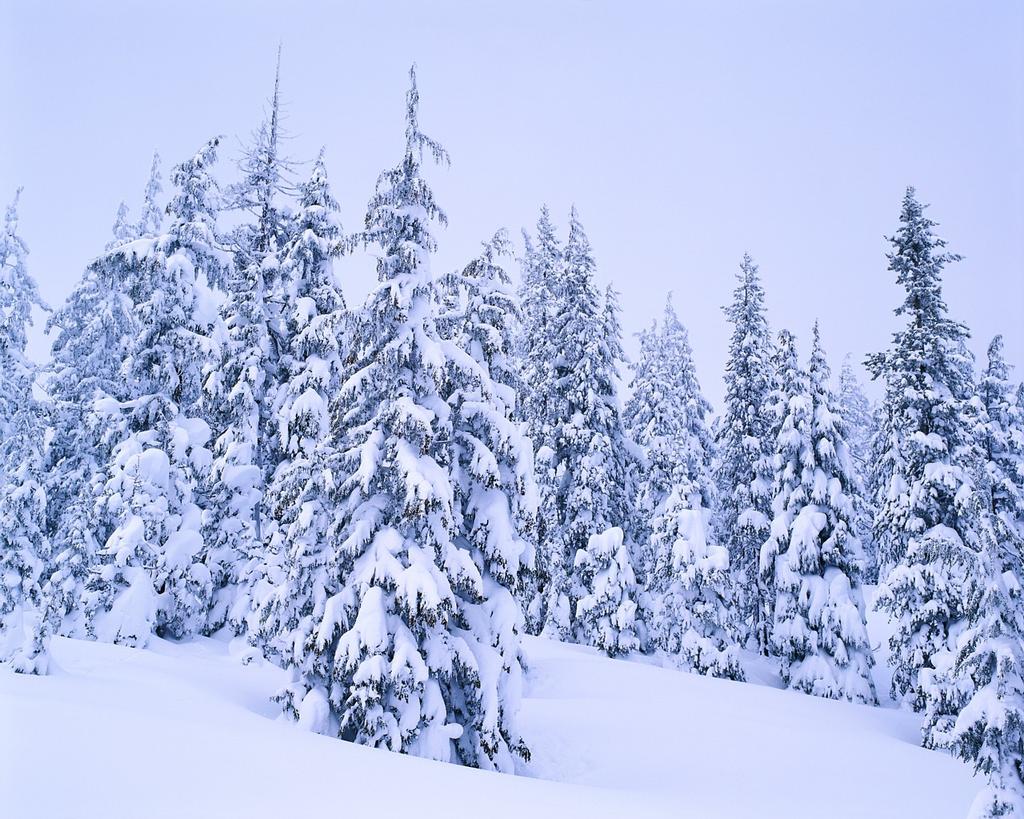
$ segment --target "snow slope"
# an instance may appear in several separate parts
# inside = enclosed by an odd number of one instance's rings
[[[918,747],[918,719],[908,713],[830,702],[766,686],[714,680],[638,662],[605,659],[591,649],[532,638],[526,643],[531,670],[523,711],[524,733],[535,754],[527,777],[503,776],[372,750],[303,731],[279,720],[269,697],[280,683],[282,671],[258,662],[244,666],[230,645],[210,639],[180,644],[157,640],[146,650],[64,639],[55,640],[51,675],[39,678],[0,672],[0,814],[13,817],[261,817],[329,815],[400,817],[719,817],[963,817],[980,784],[960,762]]]

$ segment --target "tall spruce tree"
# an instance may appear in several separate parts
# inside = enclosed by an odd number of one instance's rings
[[[63,306],[51,315],[46,328],[54,335],[47,385],[51,406],[53,433],[47,466],[48,530],[55,549],[52,568],[43,590],[50,613],[57,619],[53,627],[70,634],[82,633],[83,625],[78,605],[98,551],[113,529],[113,521],[97,507],[113,447],[126,431],[121,405],[131,397],[123,367],[130,345],[140,329],[135,310],[145,266],[135,254],[121,250],[132,241],[153,239],[159,234],[162,215],[158,202],[161,190],[159,155],[154,154],[140,219],[135,223],[128,222],[128,209],[122,204],[114,224],[114,238],[105,252],[91,262]]]
[[[293,191],[288,180],[293,164],[281,154],[280,48],[272,97],[267,114],[239,162],[242,180],[229,189],[229,205],[248,216],[233,232],[232,241],[236,262],[223,284],[227,293],[221,311],[226,333],[219,359],[209,366],[205,376],[205,414],[214,424],[213,488],[205,523],[205,536],[209,544],[216,591],[212,622],[229,623],[238,631],[249,609],[248,577],[239,576],[239,570],[260,561],[275,521],[264,510],[263,495],[281,454],[276,447],[276,421],[273,410],[281,381],[286,377],[281,364],[282,350],[288,346],[285,313],[293,307],[281,275],[282,254],[298,224],[290,219],[280,199]]]
[[[655,323],[640,334],[640,355],[634,368],[630,395],[623,412],[625,430],[646,455],[642,465],[643,479],[637,482],[636,513],[642,521],[637,534],[638,540],[648,541],[654,518],[676,486],[682,483],[681,492],[684,499],[696,494],[696,508],[711,510],[715,507],[716,490],[712,473],[713,443],[706,423],[712,410],[699,385],[687,331],[679,320],[670,297],[666,302],[661,325]]]
[[[563,284],[564,270],[564,255],[547,207],[543,206],[536,226],[537,244],[524,229],[524,252],[521,258],[520,311],[520,331],[517,339],[521,400],[520,413],[535,451],[535,470],[539,501],[535,538],[537,547],[534,571],[523,590],[528,629],[532,634],[541,631],[547,618],[548,593],[553,587],[563,588],[565,570],[559,549],[552,547],[557,537],[558,517],[555,507],[554,472],[555,432],[563,401],[557,387],[553,366],[555,340],[553,330],[558,304],[556,300]],[[568,623],[568,610],[563,619]]]
[[[641,334],[641,353],[634,370],[631,396],[624,409],[625,427],[641,452],[635,504],[642,581],[646,592],[642,597],[649,616],[654,645],[678,657],[690,669],[721,676],[742,677],[729,635],[733,628],[726,549],[710,542],[708,523],[717,497],[712,474],[713,444],[705,421],[712,408],[700,391],[686,328],[678,320],[670,298],[666,303],[663,320]]]
[[[441,390],[451,376],[454,350],[437,332],[435,289],[428,265],[435,246],[430,223],[447,221],[420,172],[425,152],[439,162],[447,162],[447,153],[419,130],[419,97],[413,69],[406,104],[406,144],[402,163],[380,175],[366,218],[365,240],[379,246],[378,285],[353,319],[351,369],[335,406],[334,423],[340,455],[334,466],[335,520],[329,533],[323,594],[316,594],[290,642],[296,677],[289,700],[300,698],[300,714],[331,709],[330,718],[311,721],[318,730],[336,729],[342,737],[363,744],[471,765],[509,770],[518,742],[514,737],[515,687],[504,688],[505,701],[496,709],[501,675],[476,652],[497,642],[489,619],[479,616],[493,595],[469,546],[458,537],[462,528],[452,481],[453,411]]]
[[[969,401],[973,392],[971,358],[966,349],[967,328],[949,318],[941,287],[942,268],[959,257],[944,251],[945,242],[933,234],[935,223],[926,216],[913,188],[908,188],[903,199],[899,229],[890,240],[889,267],[906,291],[906,298],[895,314],[906,318],[906,326],[895,333],[888,351],[871,356],[867,362],[871,374],[885,383],[885,418],[877,434],[874,484],[883,495],[874,528],[883,578],[876,604],[897,622],[890,643],[894,665],[893,695],[907,699],[916,710],[924,707],[928,696],[920,671],[933,671],[938,657],[949,653],[958,630],[973,619],[977,598],[972,573],[990,526],[977,484],[983,467],[975,433],[977,414]]]
[[[734,576],[741,621],[761,652],[768,649],[768,621],[765,608],[770,596],[761,588],[758,567],[759,551],[769,532],[769,495],[771,478],[767,452],[771,428],[768,399],[772,384],[769,368],[770,341],[758,266],[745,253],[738,275],[732,304],[724,308],[727,319],[733,326],[725,374],[726,390],[724,411],[715,428],[716,465],[719,505],[716,528],[720,541],[728,550]]]
[[[587,639],[583,631],[574,634],[577,602],[587,591],[573,570],[576,552],[586,548],[591,537],[629,520],[628,482],[632,452],[625,434],[617,392],[618,367],[622,354],[614,291],[601,298],[594,283],[595,265],[584,229],[574,208],[564,255],[565,271],[562,285],[556,293],[551,334],[551,375],[554,380],[554,395],[550,407],[550,442],[537,453],[541,499],[541,514],[545,527],[541,544],[549,575],[545,606],[545,631],[563,638]]]
[[[335,501],[332,473],[338,462],[338,431],[332,429],[331,405],[344,379],[346,304],[333,271],[333,262],[344,250],[344,236],[337,216],[338,204],[330,193],[322,152],[307,183],[302,186],[293,237],[282,253],[282,275],[293,310],[285,317],[289,345],[282,353],[282,363],[287,377],[277,395],[278,447],[283,456],[267,488],[266,509],[276,523],[267,551],[248,556],[237,570],[258,610],[252,636],[268,655],[293,668],[296,682],[278,696],[286,713],[314,730],[327,730],[318,722],[327,706],[319,692],[302,704],[309,689],[303,685],[314,672],[314,654],[309,647],[319,608],[339,579],[330,573],[337,568],[327,536],[334,516]],[[243,620],[244,610],[235,614]]]
[[[46,423],[43,407],[33,394],[37,367],[26,357],[27,332],[34,308],[46,308],[27,269],[28,247],[18,232],[18,203],[20,188],[6,211],[0,239],[0,662],[11,661],[16,671],[45,674],[47,664],[46,645],[48,630],[42,611],[41,584],[51,556],[46,529],[45,453]]]
[[[861,589],[862,557],[854,526],[855,500],[859,488],[846,438],[846,425],[828,384],[831,376],[815,323],[811,356],[806,372],[797,366],[791,334],[783,336],[786,363],[780,380],[785,396],[785,412],[775,442],[772,531],[761,551],[760,566],[766,587],[774,591],[775,599],[771,609],[771,652],[780,657],[783,680],[792,688],[820,696],[873,704],[876,700],[871,674],[873,661],[867,633]]]
[[[608,530],[591,536],[586,547],[576,552],[573,567],[578,576],[583,593],[577,604],[577,630],[584,642],[602,650],[612,658],[641,648],[641,638],[637,615],[637,586],[631,558],[621,527],[613,527]]]
[[[986,483],[989,495],[988,505],[1000,550],[1001,569],[1015,572],[1018,578],[1024,578],[1024,410],[1009,380],[1009,368],[1003,356],[1003,337],[997,334],[988,347],[986,365],[978,384],[978,395],[983,408],[980,442],[985,463]]]
[[[524,253],[521,260],[521,282],[519,293],[521,316],[521,329],[518,343],[522,382],[525,386],[522,411],[528,434],[536,448],[553,443],[554,418],[558,417],[558,395],[552,371],[553,343],[553,326],[557,316],[555,301],[563,284],[565,260],[563,251],[546,204],[541,210],[536,226],[536,244],[524,230]]]
[[[979,570],[988,579],[983,585],[975,622],[960,636],[951,668],[936,679],[928,704],[925,727],[925,745],[946,748],[987,776],[988,783],[973,803],[970,815],[979,819],[1024,815],[1024,594],[1015,573],[1000,571],[1000,556],[990,549],[979,558]]]
[[[514,594],[522,578],[529,577],[535,550],[531,538],[537,506],[532,445],[516,421],[518,373],[513,355],[514,333],[519,313],[508,275],[499,263],[509,244],[502,230],[483,246],[482,254],[461,271],[446,278],[445,287],[455,297],[453,307],[440,323],[443,338],[450,339],[465,356],[449,353],[451,361],[445,392],[451,411],[451,452],[449,456],[456,520],[456,542],[471,555],[482,584],[457,589],[465,638],[477,660],[484,692],[497,691],[497,700],[483,700],[480,712],[466,711],[460,719],[466,730],[459,740],[460,758],[487,760],[487,766],[506,771],[513,768],[512,754],[529,755],[516,730],[514,710],[521,694],[522,676],[519,637],[524,621],[521,607]]]
[[[125,434],[113,448],[99,505],[101,515],[109,515],[114,526],[101,551],[101,563],[92,572],[84,602],[91,630],[101,639],[136,645],[145,644],[152,633],[179,637],[207,631],[214,585],[201,528],[211,454],[205,447],[211,431],[199,412],[203,370],[215,353],[214,340],[221,332],[209,280],[224,280],[231,268],[231,257],[218,243],[211,171],[220,139],[214,139],[171,173],[176,190],[168,206],[169,226],[165,234],[124,244],[112,252],[140,276],[137,309],[139,331],[131,343],[125,364],[129,397],[121,405],[128,414]]]
[[[858,490],[854,497],[854,531],[861,546],[864,559],[864,583],[878,583],[878,559],[873,537],[872,527],[875,511],[869,480],[871,460],[871,443],[875,433],[875,415],[848,356],[845,356],[839,377],[838,408],[846,425],[853,470],[857,480]]]

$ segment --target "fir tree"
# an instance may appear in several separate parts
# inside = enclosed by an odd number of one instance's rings
[[[741,618],[762,652],[768,648],[768,622],[765,609],[770,597],[759,585],[758,558],[760,547],[768,535],[770,474],[767,452],[771,424],[768,405],[771,382],[769,368],[770,346],[763,291],[757,266],[748,255],[744,255],[732,304],[724,310],[733,327],[725,376],[726,386],[725,409],[715,429],[716,468],[719,502],[716,528],[722,544],[728,549],[737,588],[737,602]]]
[[[232,234],[236,262],[225,282],[226,298],[220,312],[227,332],[218,361],[211,363],[205,378],[206,415],[214,424],[213,492],[205,525],[217,593],[210,621],[214,624],[229,622],[238,631],[249,607],[248,578],[238,574],[259,561],[274,528],[263,507],[264,490],[281,455],[274,446],[277,439],[273,409],[281,380],[281,350],[288,346],[283,310],[292,309],[281,268],[283,248],[291,241],[290,231],[304,229],[300,222],[291,221],[278,200],[290,190],[286,179],[292,164],[281,155],[280,48],[269,112],[240,161],[242,180],[229,190],[231,206],[250,215]]]
[[[927,695],[919,675],[922,669],[934,670],[936,655],[949,652],[957,630],[972,619],[977,599],[971,590],[971,571],[990,527],[976,482],[981,473],[980,452],[975,438],[976,414],[970,403],[973,388],[966,327],[949,319],[940,286],[943,266],[959,257],[944,252],[945,242],[933,234],[934,222],[926,217],[913,189],[909,187],[903,200],[899,231],[890,240],[889,267],[906,290],[906,298],[896,312],[907,319],[906,327],[895,333],[888,351],[871,356],[867,362],[873,376],[886,382],[885,417],[877,435],[874,485],[882,497],[874,528],[883,578],[876,604],[896,621],[896,631],[890,642],[894,664],[893,694],[907,698],[917,710],[924,707]]]
[[[418,129],[419,98],[413,70],[407,104],[405,155],[398,166],[381,174],[366,219],[365,239],[379,246],[378,285],[353,321],[352,367],[333,410],[340,455],[334,467],[335,521],[328,535],[324,593],[315,595],[290,641],[296,679],[284,703],[299,702],[299,714],[322,713],[324,704],[332,708],[330,718],[311,721],[320,731],[336,727],[341,737],[360,743],[464,764],[509,770],[514,749],[497,739],[514,736],[515,690],[507,687],[501,709],[495,710],[500,675],[494,666],[483,666],[475,650],[498,642],[489,622],[464,600],[490,599],[480,567],[457,533],[461,530],[452,480],[453,411],[440,390],[452,373],[452,346],[441,339],[434,324],[435,290],[428,266],[435,245],[430,222],[446,220],[421,172],[424,151],[440,162],[448,162],[444,150]]]
[[[926,742],[930,746],[947,748],[988,777],[988,786],[976,797],[970,815],[979,819],[1024,815],[1024,615],[1024,596],[1016,576],[1012,572],[1000,573],[997,559],[991,556],[982,566],[989,576],[981,596],[978,619],[960,638],[953,667],[942,687],[942,697],[932,697],[929,702]],[[944,715],[951,702],[955,703],[954,714]]]
[[[830,374],[815,323],[811,357],[806,373],[796,365],[792,336],[783,334],[784,367],[780,381],[785,397],[785,412],[776,440],[772,489],[774,517],[770,536],[761,550],[760,567],[765,586],[777,595],[771,610],[771,652],[781,658],[782,679],[792,688],[820,696],[873,704],[876,700],[871,674],[872,656],[865,623],[863,598],[860,589],[861,553],[854,529],[854,500],[858,487],[846,438],[846,427],[829,387]]]
[[[582,641],[600,649],[612,657],[638,650],[640,646],[637,618],[637,588],[631,561],[621,528],[614,527],[606,531],[590,536],[586,549],[580,549],[575,555],[574,566],[585,594],[578,600],[576,608],[577,629]]]
[[[1009,368],[1003,357],[1003,338],[997,335],[990,344],[987,353],[987,362],[978,385],[978,396],[984,409],[979,441],[983,453],[989,497],[988,508],[991,513],[1001,554],[1001,569],[1015,572],[1018,578],[1024,577],[1024,408],[1020,404],[1009,380]]]
[[[522,415],[526,423],[527,433],[537,449],[543,446],[553,447],[553,433],[558,413],[558,397],[552,366],[554,351],[553,325],[557,317],[556,302],[564,274],[564,256],[547,208],[543,205],[537,224],[537,245],[524,230],[525,251],[521,261],[521,286],[519,292],[521,311],[521,331],[518,342],[522,381],[524,388]]]
[[[460,720],[466,729],[459,740],[459,758],[488,760],[487,767],[512,770],[512,754],[529,755],[515,729],[515,709],[522,683],[519,635],[523,625],[523,612],[513,593],[533,562],[533,544],[529,541],[536,512],[532,446],[515,421],[517,374],[512,348],[518,309],[508,275],[498,263],[509,247],[503,231],[484,244],[483,253],[460,273],[447,277],[446,288],[455,296],[454,307],[440,323],[442,335],[455,343],[468,359],[454,353],[445,392],[451,411],[451,482],[454,492],[457,542],[471,554],[482,583],[457,590],[466,639],[481,671],[481,689],[497,692],[497,699],[484,699],[480,713],[466,712]]]
[[[99,549],[112,531],[113,521],[97,507],[113,446],[126,431],[120,405],[131,397],[122,365],[140,328],[135,313],[135,299],[146,268],[136,255],[121,249],[138,239],[154,239],[160,228],[160,212],[156,201],[161,192],[159,158],[155,155],[145,192],[142,218],[134,225],[127,220],[127,209],[122,203],[107,251],[91,262],[63,306],[47,322],[47,330],[54,334],[48,383],[54,432],[47,465],[48,530],[55,547],[52,571],[43,590],[49,610],[57,618],[54,627],[75,635],[81,631],[79,601]]]
[[[732,604],[728,552],[724,547],[708,542],[710,511],[701,506],[694,494],[684,494],[687,483],[681,481],[676,484],[655,518],[652,540],[656,555],[655,572],[659,591],[654,620],[654,634],[657,645],[675,658],[684,668],[703,674],[737,680],[745,679],[733,635],[736,630],[735,617]]]
[[[17,205],[21,189],[6,210],[0,241],[0,427],[0,661],[12,661],[15,670],[30,673],[45,673],[47,664],[46,645],[49,632],[42,611],[41,581],[50,558],[50,545],[45,531],[47,498],[43,481],[45,462],[45,423],[42,406],[32,394],[37,370],[25,354],[28,327],[32,322],[32,308],[46,308],[27,269],[28,247],[18,233]]]
[[[14,416],[23,402],[27,384],[33,381],[35,374],[33,365],[26,357],[27,329],[32,323],[32,307],[45,307],[39,295],[35,280],[28,274],[26,262],[29,249],[18,233],[18,218],[17,207],[22,189],[18,189],[12,202],[5,211],[3,231],[0,235],[0,267],[3,277],[0,281],[0,354],[3,366],[0,370],[0,433],[4,432],[6,425]]]
[[[669,299],[666,303],[662,325],[655,324],[641,334],[641,353],[633,372],[632,394],[624,410],[626,431],[641,450],[635,505],[636,539],[643,546],[638,563],[646,592],[644,608],[650,610],[655,642],[666,651],[681,655],[687,666],[711,673],[713,665],[723,674],[740,675],[728,661],[719,665],[717,653],[726,646],[724,626],[731,621],[728,597],[728,553],[721,547],[708,545],[707,521],[715,503],[715,488],[711,472],[712,444],[705,417],[712,409],[699,388],[686,329],[679,320]]]
[[[781,329],[773,346],[771,359],[772,385],[767,411],[770,420],[771,440],[766,445],[766,461],[771,477],[769,492],[772,519],[766,543],[762,545],[759,555],[760,586],[763,596],[761,606],[768,633],[767,654],[776,654],[772,633],[775,606],[778,598],[776,557],[787,549],[790,522],[779,517],[786,513],[790,495],[799,489],[802,480],[801,469],[792,467],[791,460],[799,460],[804,441],[810,434],[811,413],[808,376],[799,363],[795,337],[789,330]]]
[[[875,415],[851,364],[849,356],[844,359],[839,378],[838,409],[846,425],[848,441],[853,469],[859,489],[854,495],[854,531],[861,546],[864,559],[864,571],[863,578],[865,583],[878,583],[878,566],[876,548],[873,540],[872,527],[875,511],[868,485],[871,461],[871,442],[875,433]]]
[[[85,603],[91,628],[99,638],[135,645],[145,644],[152,632],[178,637],[206,631],[213,589],[201,527],[206,476],[210,467],[209,426],[199,416],[202,371],[213,354],[213,340],[218,332],[214,301],[206,282],[223,278],[230,269],[230,256],[219,247],[216,236],[216,215],[211,199],[214,183],[210,173],[220,139],[212,139],[190,160],[175,168],[171,178],[177,189],[167,209],[171,221],[167,233],[155,238],[128,243],[115,250],[124,266],[140,272],[137,314],[141,328],[131,343],[125,365],[131,397],[121,405],[129,412],[126,434],[113,448],[100,503],[100,513],[112,517],[113,530],[102,548],[102,564],[91,573]]]
[[[716,490],[712,474],[713,444],[707,426],[707,419],[713,408],[703,395],[698,381],[687,331],[677,317],[670,296],[665,305],[663,320],[640,334],[640,356],[635,366],[631,387],[632,393],[624,408],[624,426],[630,438],[644,451],[643,478],[638,484],[636,498],[637,514],[645,521],[637,536],[646,540],[654,517],[678,484],[682,483],[681,496],[687,498],[696,493],[699,507],[710,510],[715,506]]]
[[[133,238],[131,227],[128,222],[129,208],[123,200],[119,205],[112,228],[112,234],[113,238],[108,242],[105,249],[110,250],[125,242]]]
[[[314,611],[337,579],[328,574],[333,557],[327,538],[334,511],[332,471],[337,462],[337,438],[331,426],[330,406],[343,381],[345,302],[333,271],[333,262],[345,246],[336,203],[330,192],[322,152],[307,183],[302,186],[293,239],[282,252],[282,273],[293,309],[286,318],[288,345],[281,359],[287,377],[278,393],[278,448],[283,457],[274,473],[266,497],[267,510],[276,523],[267,554],[250,555],[239,571],[258,607],[255,635],[265,652],[296,669],[296,682],[313,672],[312,655],[307,646],[312,637]],[[299,686],[284,691],[281,700],[287,713],[314,728],[318,709],[309,704],[304,715],[301,698],[307,693]],[[309,703],[322,703],[315,693]],[[261,586],[269,586],[270,594],[264,594]]]
[[[539,633],[546,622],[549,593],[556,588],[564,588],[566,573],[561,549],[557,546],[558,520],[556,502],[554,453],[556,449],[555,431],[562,414],[563,399],[557,388],[553,366],[555,343],[553,331],[564,274],[564,255],[548,210],[543,206],[537,224],[537,245],[524,230],[524,253],[521,259],[520,314],[520,331],[517,343],[521,391],[520,414],[535,451],[535,471],[539,502],[536,524],[537,549],[534,570],[526,580],[523,591],[528,631]],[[567,631],[569,618],[567,598],[563,603],[559,619]]]
[[[160,171],[161,161],[159,154],[154,152],[148,181],[144,192],[143,203],[139,220],[134,235],[140,237],[151,237],[159,235],[163,224],[164,210],[159,203],[159,198],[162,193],[162,180]]]
[[[564,638],[572,636],[576,602],[587,592],[573,570],[576,552],[587,547],[591,536],[625,524],[629,518],[629,479],[631,451],[622,423],[617,391],[618,364],[622,359],[617,304],[611,289],[602,301],[593,281],[595,266],[588,240],[574,208],[571,215],[569,235],[565,250],[565,276],[555,302],[555,320],[551,330],[553,357],[551,363],[554,386],[551,445],[539,453],[542,501],[541,515],[546,527],[541,545],[549,576],[546,598],[545,631]]]

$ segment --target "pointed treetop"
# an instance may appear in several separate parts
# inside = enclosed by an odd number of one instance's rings
[[[945,264],[961,260],[961,255],[939,251],[947,245],[946,241],[932,233],[937,223],[923,215],[927,206],[917,201],[915,188],[909,186],[904,196],[900,216],[900,226],[895,236],[888,238],[894,249],[887,254],[890,270],[896,273],[898,283],[905,286],[908,291],[907,299],[896,311],[897,316],[908,312],[914,315],[940,316],[945,314],[947,309],[941,293],[941,272]]]
[[[7,207],[5,213],[5,232],[8,237],[15,237],[17,232],[17,225],[18,215],[17,210],[23,188],[19,186],[16,190],[13,198]],[[0,264],[5,260],[0,259]]]
[[[763,298],[763,293],[760,283],[759,267],[748,252],[744,252],[739,271],[736,275],[738,283],[734,293],[738,301],[743,304],[750,302],[756,302]]]
[[[1005,380],[1009,380],[1009,367],[1006,362],[1003,355],[1004,341],[1002,334],[997,334],[990,343],[987,349],[987,359],[986,376]]]
[[[815,320],[812,332],[812,347],[808,371],[812,375],[822,383],[826,383],[830,377],[831,373],[821,342],[821,340],[818,320]]]
[[[735,325],[732,342],[738,349],[745,347],[750,340],[749,335],[754,326],[767,338],[768,325],[764,312],[764,291],[760,283],[759,268],[749,253],[745,252],[736,275],[737,284],[733,291],[733,302],[722,308],[729,321]]]
[[[440,144],[428,137],[420,131],[418,120],[419,98],[416,76],[416,67],[415,62],[409,69],[410,87],[406,96],[406,150],[407,158],[421,161],[425,147],[429,150],[433,159],[437,164],[446,166],[450,165],[450,159],[448,153]]]
[[[44,310],[50,309],[40,297],[35,280],[29,275],[26,265],[28,246],[18,234],[18,217],[17,208],[22,190],[19,186],[5,213],[3,232],[0,236],[0,355],[12,355],[17,359],[21,359],[27,342],[25,328],[33,323],[31,311],[34,305]],[[10,375],[0,367],[0,380]],[[28,370],[15,366],[15,374],[20,368],[24,375]]]
[[[280,71],[281,65],[282,43],[279,42],[276,61],[274,86],[270,124],[269,147],[270,156],[276,158],[279,132],[280,88]]]
[[[570,223],[569,234],[565,250],[566,262],[570,272],[574,272],[580,275],[587,275],[593,270],[594,262],[588,237],[579,219],[579,214],[574,204],[570,212]]]
[[[325,156],[326,150],[325,146],[321,146],[316,159],[314,162],[314,166],[310,176],[310,180],[322,178],[326,179],[327,174],[326,171]]]
[[[129,210],[127,205],[124,201],[120,201],[112,228],[112,240],[106,245],[106,249],[112,249],[124,242],[131,239],[131,233],[128,224],[128,214]]]
[[[539,246],[542,251],[550,255],[557,255],[559,252],[559,241],[557,237],[557,232],[552,221],[550,212],[546,204],[542,204],[536,227]]]
[[[532,238],[529,232],[526,228],[521,228],[521,235],[524,249],[521,261],[527,263],[531,260],[535,251]]]
[[[787,329],[783,329],[778,332],[775,355],[777,371],[781,384],[785,385],[788,374],[796,373],[800,371],[798,355],[796,347],[796,338],[792,332]]]
[[[143,207],[137,230],[139,236],[154,236],[159,234],[162,224],[164,210],[160,208],[157,200],[162,190],[160,167],[161,161],[159,153],[154,150],[149,179],[145,189]]]
[[[171,181],[179,189],[168,205],[167,211],[173,214],[180,220],[186,222],[213,212],[212,204],[209,200],[209,192],[215,183],[208,170],[216,162],[217,150],[222,137],[216,136],[203,145],[193,157],[174,167],[171,174]]]
[[[279,41],[276,58],[274,90],[273,95],[273,106],[276,113],[279,102],[280,78],[281,61],[283,42]]]
[[[666,298],[666,302],[664,310],[664,324],[666,329],[677,326],[682,326],[674,307],[673,300],[673,291],[669,291]]]

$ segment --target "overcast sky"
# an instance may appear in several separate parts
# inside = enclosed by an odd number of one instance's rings
[[[1024,366],[1024,8],[1020,2],[565,2],[367,3],[29,2],[0,1],[0,80],[3,96],[0,136],[0,199],[23,185],[21,229],[31,248],[30,268],[48,302],[58,305],[107,238],[119,200],[137,208],[154,148],[164,156],[165,173],[215,133],[228,135],[226,165],[260,119],[272,85],[275,48],[283,42],[282,84],[295,158],[312,158],[322,144],[346,227],[358,228],[378,172],[400,158],[406,72],[414,60],[419,66],[422,126],[451,151],[452,168],[427,171],[451,224],[440,236],[435,271],[465,262],[497,227],[533,225],[540,204],[547,201],[563,231],[575,202],[593,244],[601,282],[613,281],[622,294],[624,329],[630,335],[660,312],[668,290],[690,331],[705,392],[719,406],[728,333],[720,308],[729,300],[739,259],[747,249],[761,266],[772,327],[795,331],[806,356],[810,326],[817,317],[835,367],[847,351],[860,358],[887,345],[900,295],[886,266],[884,236],[895,231],[903,188],[913,183],[963,262],[948,270],[945,291],[952,315],[970,325],[979,355],[995,332],[1005,333],[1010,362]],[[361,301],[374,277],[372,260],[358,256],[339,267],[350,303]],[[31,351],[43,357],[47,345],[37,332]]]

